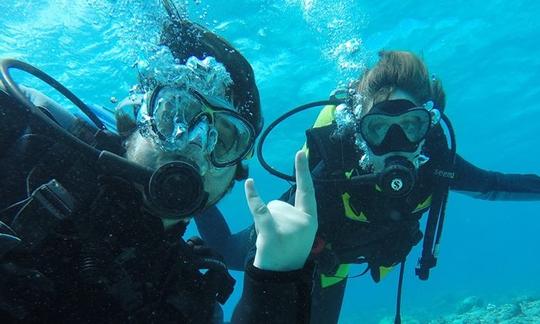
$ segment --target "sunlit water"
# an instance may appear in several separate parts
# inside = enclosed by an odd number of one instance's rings
[[[381,49],[407,49],[423,55],[433,73],[443,81],[447,95],[447,111],[456,129],[459,152],[468,160],[483,168],[507,172],[540,173],[540,138],[538,131],[540,85],[540,48],[537,41],[540,37],[540,5],[533,1],[399,1],[243,0],[229,1],[208,0],[204,1],[176,1],[183,13],[228,39],[248,58],[254,68],[267,124],[288,109],[305,102],[325,99],[334,88],[344,84],[376,59],[376,52]],[[137,82],[136,62],[147,59],[155,53],[164,12],[158,1],[99,0],[27,1],[8,0],[0,3],[0,57],[15,57],[32,63],[55,77],[87,102],[113,107],[112,98],[122,99]],[[494,304],[502,303],[520,295],[538,296],[540,291],[540,263],[537,250],[540,246],[540,203],[484,202],[453,194],[450,199],[439,264],[427,282],[420,282],[414,275],[414,266],[419,248],[409,258],[405,276],[403,308],[404,316],[425,320],[452,312],[457,302],[465,296],[477,295]],[[398,271],[376,286],[367,276],[351,280],[347,291],[340,323],[374,323],[393,316]],[[285,171],[291,171],[293,153],[303,144],[303,132],[314,118],[314,112],[294,119],[280,127],[270,138],[265,150],[271,164]],[[239,231],[252,221],[243,202],[242,186],[238,186],[220,205],[232,228]],[[268,200],[276,198],[288,185],[270,176],[252,160],[251,172],[262,195]],[[228,317],[242,289],[239,283],[235,293],[224,309]]]

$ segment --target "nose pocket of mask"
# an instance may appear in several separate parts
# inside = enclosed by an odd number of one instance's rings
[[[200,145],[205,153],[209,153],[213,151],[217,142],[218,133],[214,126],[210,125],[207,118],[203,117],[189,129],[188,133],[189,135],[189,142]]]

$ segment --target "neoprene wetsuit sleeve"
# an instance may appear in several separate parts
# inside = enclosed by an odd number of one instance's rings
[[[255,244],[256,238],[255,230],[253,224],[236,234],[232,234],[226,222],[224,217],[217,207],[214,206],[209,208],[194,218],[196,224],[200,235],[206,245],[210,247],[222,256],[228,268],[234,270],[243,271],[246,264],[246,260],[250,254]]]
[[[525,201],[540,200],[540,176],[533,174],[506,174],[498,172],[484,170],[479,168],[464,160],[461,156],[456,155],[455,176],[450,185],[451,190],[465,194],[475,198],[489,200]]]
[[[232,319],[232,324],[271,323],[281,324],[298,323],[310,323],[311,295],[313,280],[313,272],[314,268],[311,263],[307,263],[303,269],[285,272],[268,271],[259,269],[254,267],[251,260],[245,270],[244,285],[242,296],[234,312]]]

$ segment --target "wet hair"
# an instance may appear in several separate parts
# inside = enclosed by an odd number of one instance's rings
[[[191,60],[195,58],[201,61],[211,57],[218,63],[223,65],[226,71],[230,76],[232,83],[227,85],[226,96],[232,102],[238,113],[252,125],[257,137],[262,130],[263,126],[263,119],[261,111],[260,97],[253,70],[247,59],[226,40],[202,26],[184,19],[174,19],[164,24],[160,40],[160,44],[168,47],[177,64],[184,65],[189,64]],[[119,115],[121,112],[117,111],[117,127],[128,134],[136,129],[133,122]],[[154,88],[160,83],[157,79],[140,77],[140,86],[145,90]]]
[[[257,136],[263,128],[263,118],[261,112],[259,91],[255,82],[255,78],[253,70],[250,64],[245,57],[226,40],[202,26],[189,21],[180,19],[172,21],[164,26],[161,39],[161,43],[169,47],[174,57],[179,60],[180,64],[184,64],[189,57],[194,56],[201,60],[209,56],[214,57],[218,62],[222,63],[230,74],[233,82],[229,89],[229,94],[238,113],[250,123],[253,127]]]
[[[378,53],[379,59],[375,66],[365,71],[357,82],[356,89],[360,94],[362,107],[367,107],[388,99],[392,92],[397,89],[401,89],[409,94],[415,99],[417,104],[421,104],[429,101],[433,101],[435,107],[443,111],[445,106],[445,94],[441,82],[430,75],[426,65],[423,60],[411,52],[403,51],[382,51]]]

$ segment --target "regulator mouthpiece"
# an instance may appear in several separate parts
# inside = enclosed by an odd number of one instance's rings
[[[404,157],[398,156],[386,158],[385,167],[378,175],[378,185],[383,192],[388,195],[395,198],[403,197],[409,194],[415,185],[416,177],[416,169],[412,163]]]
[[[181,219],[191,216],[204,208],[208,198],[208,194],[204,190],[203,181],[198,169],[195,165],[187,161],[174,161],[165,164],[158,168],[151,176],[147,187],[146,198],[151,207],[170,218]]]

